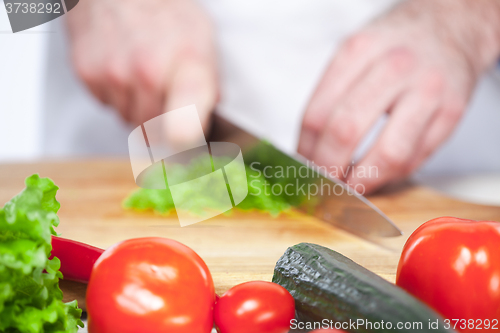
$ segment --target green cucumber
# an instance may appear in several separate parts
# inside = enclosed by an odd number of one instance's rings
[[[285,253],[278,261],[274,271],[273,282],[281,285],[289,291],[296,301],[297,320],[307,329],[325,328],[318,325],[330,325],[329,328],[341,328],[349,332],[456,332],[447,328],[443,318],[423,303],[402,289],[357,264],[348,258],[332,250],[315,244],[302,243],[287,249]]]

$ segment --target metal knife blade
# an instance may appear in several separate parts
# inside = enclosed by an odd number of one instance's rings
[[[258,138],[219,115],[214,115],[212,128],[207,141],[211,142],[220,141],[232,142],[238,145],[241,149],[245,163],[265,174],[270,186],[270,193],[272,193],[272,185],[278,184],[282,192],[287,189],[285,197],[289,203],[306,213],[358,236],[378,243],[381,237],[391,237],[403,235],[400,229],[381,211],[364,197],[356,192],[340,180],[329,177],[325,169],[317,166],[299,155],[291,157],[264,140]],[[277,175],[279,170],[284,171]]]

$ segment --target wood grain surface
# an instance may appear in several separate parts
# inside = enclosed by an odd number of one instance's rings
[[[274,218],[267,214],[254,212],[246,213],[237,211],[229,216],[221,216],[187,227],[180,227],[176,216],[166,217],[149,212],[141,213],[122,209],[121,203],[130,192],[136,189],[129,162],[125,160],[82,161],[48,162],[29,164],[0,164],[0,205],[4,203],[24,188],[24,179],[33,173],[52,178],[60,188],[57,197],[61,204],[59,214],[61,223],[57,230],[63,237],[73,239],[104,248],[122,240],[139,237],[156,236],[174,239],[194,249],[206,262],[212,272],[217,293],[222,293],[238,283],[254,280],[271,280],[275,263],[288,247],[301,242],[312,242],[334,249],[390,281],[394,282],[400,251],[407,237],[423,222],[439,216],[453,216],[481,220],[500,220],[500,207],[483,206],[462,202],[445,197],[429,189],[408,184],[387,190],[369,198],[403,230],[404,236],[387,240],[385,244],[389,249],[372,244],[297,211]],[[63,283],[62,287],[68,299],[80,298],[79,304],[83,305],[84,286],[70,283]]]

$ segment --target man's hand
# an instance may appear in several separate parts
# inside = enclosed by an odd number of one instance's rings
[[[298,152],[320,165],[346,169],[351,162],[352,154],[362,138],[382,115],[388,113],[390,117],[385,128],[375,144],[345,180],[357,189],[371,192],[386,183],[406,176],[414,170],[450,135],[463,113],[480,74],[493,63],[500,52],[500,2],[488,0],[408,0],[371,24],[345,42],[331,63],[313,96],[304,116]]]
[[[218,89],[212,28],[208,18],[193,0],[87,0],[81,2],[68,16],[73,59],[77,72],[96,97],[117,109],[126,120],[134,124],[140,124],[164,112],[191,104],[196,104],[203,126],[207,125],[209,117],[218,97]],[[189,134],[180,126],[170,126],[166,124],[169,137],[176,140],[189,140]]]

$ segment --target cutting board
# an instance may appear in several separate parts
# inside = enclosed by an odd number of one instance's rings
[[[80,160],[82,161],[48,162],[29,164],[0,164],[0,205],[4,203],[24,188],[24,179],[33,173],[52,178],[60,188],[57,197],[61,204],[59,214],[61,223],[57,230],[62,236],[103,248],[125,239],[150,236],[164,237],[174,239],[192,248],[205,260],[213,276],[217,294],[221,294],[236,284],[253,280],[271,280],[275,263],[288,247],[301,242],[310,242],[332,248],[394,283],[400,252],[408,236],[421,224],[430,219],[441,216],[453,216],[481,220],[500,220],[500,207],[481,206],[451,199],[429,189],[408,184],[387,190],[368,198],[392,219],[404,232],[404,236],[387,240],[383,247],[370,243],[320,221],[295,211],[274,218],[264,213],[235,211],[229,216],[221,216],[187,227],[180,227],[176,217],[160,216],[150,212],[141,213],[123,209],[121,205],[124,198],[137,187],[134,181],[128,160]],[[79,304],[83,306],[84,285],[63,283],[62,287],[67,299],[80,298]]]

